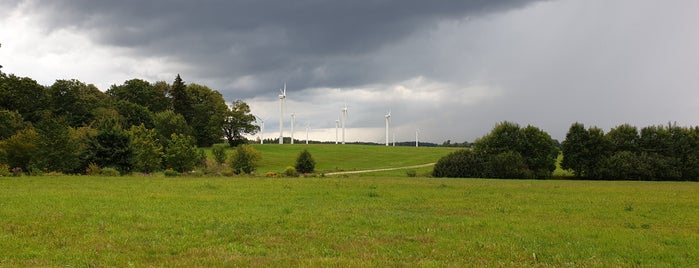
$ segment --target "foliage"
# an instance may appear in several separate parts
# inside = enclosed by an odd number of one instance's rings
[[[224,123],[223,128],[225,136],[230,146],[233,147],[243,144],[247,141],[243,135],[246,134],[253,134],[260,130],[259,126],[252,124],[256,120],[255,116],[250,113],[251,111],[248,104],[240,100],[236,100],[233,104],[233,108],[229,112]]]
[[[86,175],[100,175],[101,173],[101,169],[98,165],[94,163],[90,163],[86,169],[85,172]]]
[[[88,151],[87,159],[85,159],[87,163],[94,163],[101,167],[111,167],[119,170],[122,174],[131,172],[133,165],[133,151],[130,142],[130,137],[127,131],[123,130],[117,120],[105,120],[96,125],[97,133],[90,141]]]
[[[214,157],[214,158],[219,165],[225,163],[227,158],[226,149],[226,145],[216,144],[212,147],[212,153]]]
[[[484,175],[484,163],[475,154],[471,149],[461,149],[450,153],[446,156],[441,158],[435,165],[432,175],[435,177],[480,177]]]
[[[594,127],[585,130],[582,125],[575,123],[570,129],[562,145],[564,157],[562,167],[573,169],[578,176],[589,179],[622,180],[699,180],[699,128],[683,128],[671,124],[666,127],[662,126],[651,126],[642,128],[639,134],[636,127],[625,124],[614,128],[605,134],[601,129]]]
[[[139,79],[126,80],[122,85],[113,85],[105,92],[109,95],[118,100],[120,100],[135,104],[146,108],[152,112],[159,112],[168,109],[171,105],[170,100],[168,99],[166,94],[170,87],[165,82],[161,82],[154,84],[150,84],[149,82]]]
[[[51,112],[57,116],[65,116],[69,126],[78,127],[88,125],[94,118],[93,111],[102,106],[107,97],[107,95],[100,91],[93,85],[87,85],[77,80],[58,80],[47,89],[48,105]]]
[[[142,124],[138,126],[132,126],[128,132],[131,142],[131,148],[133,151],[133,166],[135,171],[144,172],[149,173],[161,169],[163,153],[163,148],[157,137],[157,132],[153,129],[148,129]]]
[[[167,146],[168,143],[172,134],[180,134],[188,136],[191,136],[192,131],[190,126],[187,123],[183,116],[174,112],[170,110],[165,111],[156,113],[153,118],[154,128],[158,134],[158,138],[163,146]]]
[[[298,177],[299,175],[296,168],[292,166],[287,166],[283,172],[282,174],[287,177]]]
[[[0,177],[8,177],[12,175],[10,171],[10,166],[6,164],[0,164]]]
[[[171,168],[180,173],[193,170],[194,168],[200,160],[200,155],[193,138],[182,134],[172,134],[168,146],[165,150],[165,165],[169,168]]]
[[[315,166],[315,161],[312,156],[308,151],[309,150],[304,149],[298,156],[296,162],[295,169],[299,172],[305,174],[314,172]]]
[[[205,86],[195,84],[191,84],[186,87],[187,98],[189,98],[188,103],[190,103],[190,111],[183,115],[188,123],[193,128],[193,134],[199,147],[208,147],[219,142],[224,135],[223,129],[224,123],[228,115],[228,108],[220,93]]]
[[[38,152],[37,143],[38,145],[38,136],[37,131],[33,128],[27,128],[17,132],[16,134],[4,140],[0,141],[0,163],[5,163],[12,167],[18,167],[28,171],[35,163],[36,156]]]
[[[35,160],[37,162],[35,167],[41,170],[69,173],[80,172],[81,162],[78,140],[71,135],[72,128],[68,127],[65,118],[61,117],[59,118],[46,118],[37,124],[38,138],[37,145],[38,153]]]
[[[416,177],[417,175],[417,171],[412,169],[407,171],[406,170],[406,175],[409,177]]]
[[[175,177],[180,175],[180,173],[171,168],[169,168],[164,171],[164,175],[167,177]]]
[[[489,134],[476,140],[473,147],[473,151],[467,150],[461,150],[453,153],[441,159],[436,165],[433,172],[434,177],[478,177],[501,178],[548,178],[556,168],[556,160],[559,152],[556,143],[549,134],[533,126],[521,128],[517,124],[509,122],[503,122],[496,125]]]
[[[15,111],[11,111],[3,109],[0,109],[0,140],[7,138],[13,135],[18,131],[27,127],[28,125],[24,120],[21,114]]]
[[[102,169],[101,168],[100,175],[102,176],[111,177],[120,176],[121,174],[122,173],[118,170],[113,168],[107,167]]]
[[[12,74],[8,75],[0,72],[0,109],[4,109],[10,111],[14,111],[22,115],[25,121],[36,122],[40,120],[42,116],[42,111],[46,110],[47,102],[47,93],[44,87],[40,85],[33,79],[26,77],[18,77]]]
[[[235,152],[231,158],[231,163],[230,165],[236,174],[246,173],[250,173],[257,169],[259,159],[262,158],[260,152],[256,150],[252,145],[242,144],[237,146]]]

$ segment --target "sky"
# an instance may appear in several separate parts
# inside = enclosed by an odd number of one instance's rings
[[[440,143],[472,141],[489,133],[495,124],[504,121],[536,126],[562,142],[572,122],[608,129],[626,123],[641,127],[675,122],[683,126],[699,126],[699,0],[563,0],[555,1],[501,0],[424,1],[420,0],[316,0],[144,1],[72,0],[30,1],[0,0],[0,64],[3,72],[31,78],[46,86],[58,79],[77,79],[104,90],[133,78],[171,83],[179,73],[185,82],[205,85],[222,93],[228,103],[240,99],[248,103],[256,116],[265,121],[264,138],[279,137],[279,90],[286,82],[287,94],[284,116],[284,136],[290,136],[290,113],[295,113],[295,138],[305,139],[307,125],[310,139],[335,141],[335,123],[343,106],[347,104],[346,141],[385,142],[385,114],[391,112],[390,140],[413,141],[418,131],[420,141]]]

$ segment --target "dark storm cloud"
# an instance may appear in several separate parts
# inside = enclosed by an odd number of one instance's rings
[[[378,82],[388,79],[405,79],[405,75],[400,73],[391,75],[372,68],[370,64],[372,53],[388,44],[399,42],[412,33],[426,29],[445,19],[458,19],[521,7],[531,1],[518,0],[504,1],[473,0],[469,1],[245,1],[66,1],[34,2],[33,7],[43,16],[45,25],[53,29],[74,28],[86,32],[99,44],[130,49],[135,55],[170,57],[192,68],[181,72],[207,79],[217,79],[222,90],[243,90],[229,84],[238,77],[250,75],[264,82],[260,85],[266,89],[285,80],[301,88],[323,86],[352,86]],[[254,95],[254,88],[247,88],[249,96]]]

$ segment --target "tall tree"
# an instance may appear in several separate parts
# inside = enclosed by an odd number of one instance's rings
[[[49,107],[55,116],[66,116],[69,126],[76,127],[88,125],[94,118],[93,111],[99,107],[103,107],[108,96],[100,91],[93,85],[87,85],[77,80],[57,80],[52,86],[47,89],[48,93]]]
[[[589,134],[584,125],[577,122],[572,124],[568,131],[564,140],[561,145],[561,149],[563,154],[563,158],[560,166],[565,169],[572,169],[576,176],[583,176],[587,166],[588,158],[587,145],[589,138]]]
[[[226,118],[223,128],[226,138],[230,146],[233,147],[237,146],[246,142],[244,134],[253,134],[259,131],[259,126],[253,124],[256,120],[255,116],[250,113],[251,111],[247,103],[241,100],[237,100],[233,102],[233,107]]]
[[[191,114],[191,105],[190,99],[187,93],[187,88],[184,82],[178,74],[173,83],[170,89],[170,94],[172,101],[172,107],[175,112],[182,115],[188,123],[191,122],[192,117]]]
[[[16,111],[22,115],[25,121],[34,122],[39,122],[42,118],[42,112],[47,109],[46,100],[46,92],[45,88],[32,79],[24,77],[19,77],[12,75],[0,74],[0,109],[5,109],[11,111]]]
[[[149,82],[139,79],[126,80],[123,85],[112,85],[106,93],[111,96],[117,99],[131,102],[147,108],[153,112],[159,112],[168,109],[170,106],[170,100],[166,97],[167,88],[164,88],[162,82],[157,83],[158,86],[149,83]],[[164,83],[166,87],[168,85]]]
[[[187,94],[191,105],[190,118],[187,122],[191,127],[198,146],[203,147],[208,147],[220,141],[224,134],[223,129],[226,118],[228,114],[228,108],[222,96],[219,92],[198,84],[191,84],[187,86]]]

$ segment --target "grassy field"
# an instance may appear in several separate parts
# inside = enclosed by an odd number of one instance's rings
[[[294,166],[297,156],[302,150],[307,149],[316,161],[316,172],[321,173],[339,171],[348,171],[410,166],[437,162],[440,158],[457,149],[458,148],[432,147],[393,147],[361,145],[308,144],[281,145],[275,144],[254,144],[255,148],[261,152],[262,158],[257,172],[261,174],[268,171],[281,172],[288,166]],[[430,168],[420,170],[426,172],[432,168]],[[400,171],[404,175],[406,171]]]
[[[134,267],[155,266],[315,266],[352,267],[413,266],[431,267],[502,266],[644,266],[691,267],[699,262],[699,183],[671,182],[635,182],[451,179],[392,177],[308,178],[174,178],[134,176],[128,177],[47,176],[39,177],[0,178],[0,267],[30,266]],[[333,169],[333,165],[325,164],[325,169]]]

